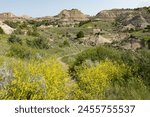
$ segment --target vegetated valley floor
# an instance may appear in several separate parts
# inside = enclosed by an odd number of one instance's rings
[[[110,16],[106,16],[102,11],[92,18],[86,17],[79,11],[74,9],[69,11],[63,11],[56,17],[61,19],[60,20],[52,19],[47,19],[47,17],[32,19],[7,19],[3,19],[0,23],[0,99],[10,99],[21,100],[25,99],[30,100],[34,100],[38,99],[43,100],[75,99],[79,100],[108,99],[150,99],[150,32],[149,11],[149,7],[135,9],[113,10],[107,11]],[[67,24],[62,18],[62,14],[69,12],[79,14],[80,18],[85,20],[81,21],[72,21],[66,16],[68,19]],[[130,19],[126,13],[130,14]],[[130,10],[134,10],[131,14]],[[73,14],[72,18],[76,18]],[[139,13],[137,12],[143,12],[143,14]]]

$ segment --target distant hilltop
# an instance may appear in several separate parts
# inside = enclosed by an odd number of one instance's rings
[[[62,10],[58,15],[53,16],[49,16],[34,18],[38,20],[44,20],[42,19],[49,20],[55,20],[63,22],[72,22],[85,21],[91,19],[89,17],[91,16],[87,15],[86,15],[79,10],[77,9],[73,9],[69,10],[65,9],[66,10]]]
[[[10,12],[6,12],[4,13],[0,13],[0,19],[1,21],[6,20],[21,20],[28,19],[32,19],[32,17],[25,15],[21,16],[17,16]]]
[[[76,9],[66,10],[66,9],[62,11],[56,16],[54,17],[59,17],[57,18],[62,19],[68,21],[84,21],[89,19],[88,16],[88,15],[83,14],[80,10]]]
[[[17,16],[10,12],[2,13],[0,13],[0,20],[5,19],[43,19],[41,18],[46,19],[57,19],[67,21],[82,21],[92,19],[102,20],[105,19],[109,20],[113,20],[119,16],[125,14],[141,14],[145,13],[144,14],[148,11],[150,11],[150,7],[143,7],[143,8],[127,9],[119,9],[105,10],[101,11],[94,16],[92,17],[81,12],[80,10],[76,9],[67,10],[67,9],[62,10],[58,15],[52,16],[47,16],[43,17],[33,18],[30,16],[25,15],[21,16]]]
[[[90,16],[86,15],[79,10],[77,9],[72,9],[70,10],[65,10],[61,11],[58,15],[54,16],[48,16],[36,18],[34,19],[59,19],[63,21],[84,21],[89,19],[88,17]],[[5,12],[7,13],[0,13],[0,20],[5,20],[14,19],[19,20],[23,19],[21,20],[26,19],[33,19],[32,17],[25,15],[21,16],[17,16],[10,12]]]
[[[12,13],[11,12],[7,12],[5,13],[1,13],[0,16],[1,20],[3,17],[4,19],[7,18],[11,18],[18,17],[16,16]]]
[[[144,27],[150,24],[150,5],[149,7],[145,7],[132,9],[119,9],[105,10],[101,11],[94,16],[90,16],[83,13],[80,10],[76,9],[67,10],[67,9],[61,11],[58,15],[52,16],[48,16],[36,18],[33,18],[29,16],[25,15],[21,16],[17,16],[12,13],[9,12],[5,13],[0,13],[0,19],[1,21],[10,20],[48,20],[55,23],[56,22],[60,25],[66,25],[71,24],[78,23],[82,21],[93,20],[116,20],[125,26],[129,26],[128,25],[133,27],[134,26],[138,27],[139,25]]]

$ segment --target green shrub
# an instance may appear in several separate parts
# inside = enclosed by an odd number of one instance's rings
[[[33,20],[29,20],[28,23],[36,27],[38,27],[42,25],[43,25],[47,26],[52,24],[52,22],[48,20],[37,21]]]
[[[138,78],[130,77],[127,81],[123,80],[121,82],[119,81],[111,82],[111,83],[110,87],[107,90],[106,89],[104,95],[105,93],[104,99],[107,100],[149,100],[150,98],[150,90],[148,86],[146,86],[142,79],[137,77]]]
[[[115,49],[111,47],[97,46],[99,47],[96,47],[88,49],[77,55],[76,60],[74,64],[75,66],[77,65],[81,65],[84,61],[88,59],[93,61],[97,61],[104,60],[107,58],[111,60],[118,61],[119,61],[121,57],[121,53],[120,51]]]
[[[70,45],[68,41],[66,40],[64,41],[63,42],[63,43],[58,46],[60,47],[70,47]]]
[[[93,21],[89,20],[86,20],[88,21],[82,21],[79,23],[79,27],[83,26],[83,25]]]
[[[21,29],[27,28],[28,27],[28,23],[25,21],[21,23],[19,27]]]
[[[27,35],[32,36],[38,37],[39,35],[39,34],[36,29],[32,29],[34,30],[28,30]]]
[[[150,30],[150,25],[146,25],[148,26],[144,29],[146,29]]]
[[[128,67],[123,64],[120,64],[114,63],[108,60],[106,60],[101,62],[95,66],[90,67],[88,66],[80,67],[76,68],[77,74],[78,75],[77,79],[77,83],[79,86],[80,90],[80,94],[77,94],[81,96],[80,99],[103,99],[104,97],[104,92],[110,85],[112,80],[118,80],[122,81],[125,73],[128,71]]]
[[[149,13],[150,13],[150,7],[144,7],[145,10]]]
[[[66,40],[63,42],[64,47],[65,46],[70,46],[69,42]]]
[[[15,44],[11,46],[7,54],[7,56],[19,58],[24,59],[30,59],[35,57],[35,51],[31,49],[28,47],[23,46],[16,44]]]
[[[14,30],[13,34],[20,35],[24,34],[24,32],[20,29],[22,28],[16,28],[18,29]]]
[[[20,22],[19,21],[17,22],[12,21],[8,20],[7,20],[5,21],[4,22],[4,23],[13,28],[17,28],[19,26]]]
[[[5,57],[4,56],[0,56],[0,67],[2,65],[5,59]]]
[[[150,40],[150,36],[143,36],[143,39],[146,41]]]
[[[138,53],[138,57],[137,55],[138,60],[135,62],[137,63],[133,63],[136,64],[138,69],[137,74],[138,72],[139,77],[141,77],[147,85],[150,85],[150,50],[144,49],[145,50],[140,50]]]
[[[84,37],[84,33],[85,32],[81,31],[77,33],[77,38],[83,38]]]
[[[0,34],[4,34],[4,32],[2,28],[0,26]]]
[[[131,34],[129,38],[135,38],[137,37]]]
[[[147,49],[141,50],[135,51],[137,52],[128,51],[120,49],[116,49],[111,47],[97,46],[99,47],[92,48],[84,51],[77,56],[74,64],[70,69],[70,73],[73,79],[74,78],[77,82],[81,82],[83,79],[80,78],[84,77],[84,84],[79,83],[79,90],[81,87],[82,91],[77,92],[82,96],[78,98],[84,99],[149,99],[150,97],[149,93],[150,91],[150,86],[149,88],[150,82],[150,55],[150,51]],[[96,75],[96,72],[98,72],[97,74],[101,74],[100,70],[102,71],[105,69],[105,65],[99,70],[96,69],[98,65],[99,61],[102,66],[104,60],[111,60],[114,65],[116,64],[121,65],[121,66],[117,68],[124,70],[123,71],[117,72],[116,71],[117,75],[121,74],[121,79],[112,79],[110,82],[110,86],[109,84],[107,88],[106,86],[101,94],[104,94],[102,98],[99,93],[97,97],[93,94],[92,93],[93,91],[95,94],[98,92],[94,92],[94,87],[92,84],[92,81],[94,85],[99,81],[94,81],[96,80],[98,75]],[[108,69],[113,70],[111,68],[113,65],[109,65]],[[91,90],[90,92],[86,91],[86,89]],[[100,87],[97,83],[97,87],[101,88]],[[103,76],[99,76],[100,79]],[[86,83],[89,83],[88,86]],[[125,68],[122,66],[123,64]],[[126,67],[129,66],[131,67]],[[88,79],[91,78],[90,80]],[[100,89],[95,89],[98,90]]]
[[[21,44],[22,46],[22,40],[18,37],[16,35],[12,35],[8,38],[8,42],[11,43]]]
[[[25,62],[21,60],[15,61],[13,61],[10,65],[11,70],[13,75],[13,77],[11,81],[8,86],[7,85],[4,89],[0,89],[0,99],[21,100],[54,100],[67,99],[69,98],[70,90],[71,87],[67,84],[70,84],[70,81],[69,76],[67,72],[58,61],[54,58],[50,58],[50,59],[42,61],[37,61]]]
[[[36,38],[35,38],[31,40],[27,39],[26,42],[27,45],[34,48],[41,49],[49,49],[49,43],[48,39],[40,37]]]

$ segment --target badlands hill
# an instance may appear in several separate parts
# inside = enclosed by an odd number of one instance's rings
[[[143,7],[143,8],[127,9],[119,9],[105,10],[98,13],[94,18],[96,20],[105,20],[107,21],[114,20],[118,23],[119,23],[124,26],[132,25],[132,26],[145,28],[146,26],[150,24],[150,7]]]
[[[35,18],[33,18],[29,16],[17,16],[12,13],[8,12],[9,13],[0,13],[0,19],[1,21],[8,20],[33,20],[35,19],[55,21],[68,22],[77,22],[89,20],[103,20],[108,21],[113,20],[117,20],[118,23],[120,23],[125,26],[131,24],[137,26],[143,26],[143,27],[150,23],[150,7],[142,7],[144,8],[127,9],[119,9],[105,10],[101,11],[94,16],[92,17],[88,15],[86,15],[79,10],[77,9],[66,10],[66,9],[61,11],[58,15],[54,16],[50,16]]]
[[[18,16],[17,16],[10,12],[6,12],[4,13],[0,13],[0,21],[11,20],[28,20],[33,18],[31,17],[26,15]]]
[[[62,20],[67,21],[84,21],[89,19],[87,15],[83,14],[80,10],[76,9],[73,9],[69,10],[64,10],[60,12],[57,16],[54,16]]]
[[[5,13],[0,13],[0,21],[4,22],[5,20],[18,21],[27,21],[31,20],[36,21],[43,21],[45,20],[49,22],[45,24],[51,25],[64,26],[69,26],[73,27],[81,22],[86,21],[106,21],[111,22],[111,21],[115,22],[118,27],[119,25],[119,30],[134,29],[143,29],[150,25],[150,7],[142,7],[144,8],[126,9],[116,9],[100,11],[96,16],[90,16],[83,13],[79,10],[77,9],[66,10],[66,9],[61,11],[58,15],[52,16],[38,17],[40,18],[33,18],[29,16],[24,15],[22,16],[17,16],[12,13],[9,12]]]

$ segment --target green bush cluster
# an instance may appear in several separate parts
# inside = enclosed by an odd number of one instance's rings
[[[4,21],[4,23],[13,28],[17,28],[19,24],[19,22],[14,22],[9,20],[5,20],[7,21]]]
[[[149,13],[150,13],[150,7],[144,7],[145,10]]]
[[[150,60],[150,51],[146,49],[144,50],[140,50],[136,52],[128,51],[126,51],[119,49],[112,48],[110,47],[99,46],[94,48],[86,50],[78,55],[75,62],[74,61],[74,65],[70,67],[70,72],[71,76],[78,82],[81,97],[78,98],[85,99],[149,99],[150,97],[149,93],[150,91]],[[95,80],[100,80],[101,78],[106,77],[105,70],[110,72],[107,73],[111,73],[114,69],[118,69],[113,73],[116,73],[116,76],[112,78],[113,75],[107,77],[111,79],[109,84],[104,88],[99,88],[103,85],[99,82]],[[112,64],[113,65],[107,65],[106,66],[102,63],[108,64],[111,60]],[[102,91],[98,91],[93,94],[91,93],[99,89],[104,90]],[[101,73],[102,71],[103,75],[101,77]],[[114,67],[114,66],[118,66],[119,67]],[[105,68],[107,66],[107,70]],[[99,67],[102,66],[104,67]]]
[[[23,35],[25,33],[20,29],[22,28],[16,28],[18,29],[14,30],[13,34],[18,35]]]
[[[76,38],[83,38],[84,37],[84,33],[85,32],[81,31],[79,32],[78,32],[76,36],[78,37]]]
[[[86,20],[88,21],[82,21],[79,23],[79,27],[83,26],[85,24],[92,22],[91,20]]]
[[[80,93],[76,96],[78,97],[79,95],[79,99],[103,99],[105,98],[104,95],[106,89],[109,88],[110,85],[112,80],[118,80],[122,81],[125,74],[128,73],[129,73],[128,68],[128,67],[123,64],[118,64],[110,61],[110,60],[106,60],[94,66],[87,66],[89,65],[81,66],[76,68],[77,76],[77,83],[79,87],[80,91]]]
[[[52,24],[52,22],[48,20],[37,21],[33,20],[29,20],[28,23],[36,27],[38,27],[42,25],[43,25],[47,26]]]
[[[7,56],[12,57],[14,57],[24,59],[28,59],[35,58],[35,54],[36,54],[34,50],[28,47],[17,44],[15,44],[11,46],[7,54]]]
[[[8,39],[9,44],[10,43],[12,43],[15,44],[13,43],[17,44],[21,44],[22,46],[22,39],[21,39],[15,35],[11,35]]]
[[[15,21],[8,20],[4,21],[4,23],[11,27],[17,29],[15,28],[19,28],[22,29],[27,28],[28,24],[27,22],[23,21],[24,22],[16,21]]]
[[[37,30],[38,29],[34,28],[31,30],[30,29],[27,31],[27,35],[32,36],[38,37],[40,35]]]
[[[70,47],[70,43],[66,40],[64,40],[63,43],[60,44],[59,47]]]
[[[115,49],[111,47],[98,46],[98,47],[91,48],[86,50],[79,54],[78,55],[75,62],[74,61],[74,65],[79,65],[83,63],[84,61],[88,59],[93,61],[100,60],[106,60],[104,59],[109,58],[111,60],[119,61],[121,59],[120,52],[120,51]]]
[[[14,61],[9,64],[10,69],[12,72],[13,78],[5,88],[1,89],[0,90],[0,99],[20,100],[51,100],[68,99],[70,90],[71,87],[69,87],[70,81],[68,73],[63,68],[61,64],[54,58],[50,58],[50,59],[43,61],[35,61],[27,62],[20,60]]]
[[[44,59],[35,59],[36,53],[33,48],[23,45],[13,43],[7,54],[9,57],[16,57],[10,63],[9,61],[10,66],[6,69],[12,74],[12,80],[7,84],[5,88],[0,90],[0,98],[3,99],[86,99],[84,100],[91,99],[150,99],[150,71],[150,51],[145,49],[135,52],[129,51],[125,51],[107,46],[99,46],[84,51],[77,55],[76,61],[71,68],[70,66],[69,73],[64,67],[56,58]],[[0,65],[6,62],[4,57],[0,57]]]
[[[27,39],[26,42],[27,45],[34,48],[41,49],[49,49],[49,43],[48,39],[41,37],[37,37],[39,38],[30,39],[32,40]]]

